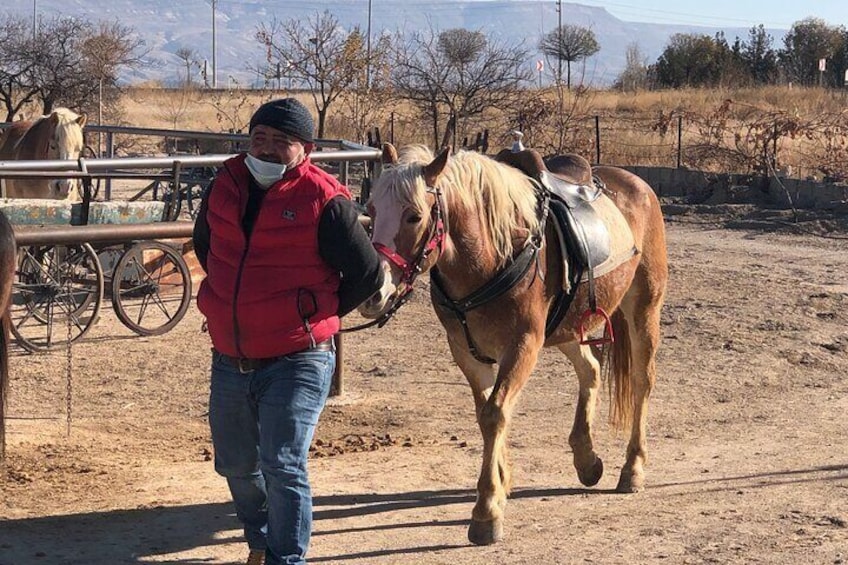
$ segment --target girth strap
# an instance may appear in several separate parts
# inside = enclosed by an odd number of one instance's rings
[[[566,257],[568,264],[568,269],[562,276],[568,276],[567,292],[561,285],[552,305],[549,309],[545,327],[545,335],[547,339],[556,330],[564,318],[576,295],[580,281],[584,272],[584,264],[577,258],[579,254],[576,242],[571,238],[565,238],[565,247],[559,251]],[[555,214],[554,209],[561,204],[557,203],[551,206],[551,213]]]

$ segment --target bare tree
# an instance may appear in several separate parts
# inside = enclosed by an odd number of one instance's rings
[[[142,60],[146,53],[143,40],[139,39],[134,30],[117,22],[101,22],[83,40],[81,46],[82,70],[91,80],[81,83],[77,95],[79,108],[90,113],[97,109],[98,125],[102,124],[105,115],[109,123],[118,123],[121,113],[119,102],[122,91],[119,85],[119,73],[122,68],[136,68],[143,64]]]
[[[431,121],[434,145],[439,143],[439,120],[443,111],[455,119],[458,131],[462,132],[470,118],[478,116],[488,109],[505,107],[515,100],[522,85],[532,78],[530,71],[523,66],[528,54],[522,47],[493,41],[481,32],[462,29],[452,29],[437,33],[431,29],[427,32],[413,34],[407,39],[399,37],[396,43],[397,51],[393,81],[398,96],[411,102]]]
[[[387,108],[391,106],[394,99],[394,93],[391,82],[391,64],[389,56],[391,43],[391,37],[383,35],[375,43],[372,50],[374,54],[371,59],[370,82],[365,78],[354,83],[339,100],[341,105],[338,114],[339,121],[348,126],[346,129],[351,133],[345,134],[345,139],[356,139],[361,143],[365,142],[365,135],[370,126],[379,122],[381,118],[388,115]],[[346,128],[333,128],[341,131]]]
[[[78,110],[91,109],[104,95],[104,91],[117,91],[118,71],[120,67],[140,65],[143,54],[138,52],[144,43],[133,35],[133,29],[118,24],[100,23],[98,27],[85,20],[58,17],[39,21],[33,39],[32,28],[22,20],[9,17],[0,22],[0,94],[6,108],[8,121],[25,105],[40,100],[44,114],[51,112],[54,106],[60,103]]]
[[[171,127],[175,130],[179,129],[180,124],[185,117],[189,108],[198,102],[198,90],[191,88],[188,84],[184,84],[183,86],[165,98],[163,103],[157,111],[156,117],[168,122]]]
[[[56,17],[51,20],[40,20],[37,29],[35,50],[34,54],[37,64],[33,67],[30,80],[39,87],[38,97],[41,101],[44,114],[49,114],[58,103],[70,106],[78,107],[79,96],[97,91],[97,79],[90,74],[83,63],[82,53],[84,40],[95,34],[91,22],[70,18]]]
[[[481,55],[486,48],[487,44],[487,37],[480,31],[473,31],[462,28],[455,28],[444,31],[438,35],[437,45],[439,50],[451,64],[459,66],[470,65]]]
[[[421,114],[429,118],[433,143],[438,146],[439,141],[442,95],[442,86],[447,82],[448,66],[440,59],[436,36],[432,31],[428,34],[414,33],[408,40],[399,35],[396,41],[396,63],[392,78],[393,85],[400,97],[415,106]]]
[[[204,103],[216,109],[216,118],[221,130],[230,133],[242,133],[249,124],[251,109],[251,101],[246,90],[240,89],[216,89],[211,91],[211,100],[204,100]]]
[[[144,42],[133,28],[116,22],[100,22],[92,34],[85,37],[83,43],[82,54],[84,61],[84,66],[87,70],[111,83],[116,84],[118,80],[119,71],[124,68],[137,68],[144,65],[143,59],[148,54]]]
[[[358,27],[348,31],[341,30],[336,17],[326,11],[306,20],[292,19],[280,22],[275,19],[270,25],[260,24],[255,37],[266,47],[268,65],[278,63],[309,87],[318,116],[318,136],[323,138],[328,110],[341,95],[356,84],[364,84],[368,60],[364,37]]]
[[[34,48],[31,23],[22,18],[6,14],[0,22],[0,97],[6,112],[5,121],[12,121],[17,113],[26,105],[37,97],[38,87],[30,81],[32,71],[36,63],[36,59],[32,55]]]
[[[540,42],[540,48],[545,55],[558,61],[567,61],[567,88],[571,89],[571,63],[583,60],[595,54],[601,49],[597,41],[594,32],[590,29],[574,25],[566,24],[545,34]],[[557,80],[561,83],[562,77],[558,76]]]
[[[617,89],[628,92],[634,92],[647,87],[648,74],[647,71],[648,67],[647,60],[639,47],[638,43],[632,43],[627,46],[626,53],[626,63],[625,68],[616,80],[614,86]]]
[[[175,51],[175,55],[178,57],[185,68],[185,77],[183,81],[183,86],[190,88],[193,86],[193,81],[192,66],[198,66],[198,56],[196,51],[188,47],[181,47]]]

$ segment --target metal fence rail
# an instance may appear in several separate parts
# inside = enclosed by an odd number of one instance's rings
[[[135,240],[174,239],[191,237],[194,223],[189,221],[175,221],[150,224],[118,224],[74,226],[67,225],[51,226],[13,226],[17,246],[42,245],[64,245],[84,243],[117,243]]]
[[[104,126],[86,125],[85,132],[106,132],[106,157],[82,158],[78,160],[0,161],[0,178],[29,178],[46,173],[56,173],[52,178],[77,176],[73,175],[57,174],[75,172],[105,179],[104,199],[111,200],[111,179],[122,177],[105,174],[126,169],[169,169],[173,172],[188,169],[220,166],[225,160],[237,154],[173,155],[158,157],[114,157],[114,134],[145,136],[160,136],[164,138],[201,139],[224,141],[236,146],[248,141],[248,135],[184,130],[176,130],[115,126]],[[349,166],[350,162],[375,162],[378,167],[381,150],[345,140],[315,139],[317,150],[310,155],[311,161],[321,163],[340,163],[338,175],[342,184],[349,184],[350,177]],[[12,124],[5,122],[0,124],[0,131]],[[24,173],[21,177],[12,173]],[[148,178],[140,173],[139,178]]]
[[[97,172],[128,169],[150,169],[171,167],[176,163],[181,163],[184,168],[199,167],[218,167],[226,160],[238,154],[217,154],[215,155],[194,155],[159,157],[134,157],[68,160],[34,160],[0,161],[0,173],[7,171],[38,171],[61,172],[66,171]],[[361,146],[355,149],[317,151],[311,154],[310,159],[315,162],[335,162],[368,161],[379,159],[382,151],[369,147]]]

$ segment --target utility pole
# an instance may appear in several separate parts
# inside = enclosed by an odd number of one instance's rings
[[[371,23],[372,5],[372,1],[368,0],[368,10],[366,52],[366,90],[370,89],[371,77],[370,78],[371,70]]]
[[[562,4],[561,0],[557,0],[558,24],[558,47],[557,51],[558,67],[558,81],[561,82],[562,80],[562,34]]]
[[[37,19],[37,0],[33,0],[33,39],[34,43],[36,41]]]
[[[216,10],[217,0],[210,0],[212,8],[212,88],[217,89],[217,75],[216,52]]]

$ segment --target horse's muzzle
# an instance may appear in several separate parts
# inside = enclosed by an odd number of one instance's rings
[[[378,291],[358,307],[359,314],[368,319],[375,319],[379,317],[386,308],[386,301],[382,296],[380,292]]]
[[[398,294],[398,289],[393,279],[393,275],[391,267],[386,260],[381,261],[382,267],[383,279],[381,288],[359,306],[358,311],[363,317],[371,319],[376,319],[386,311],[394,301],[393,299]]]

